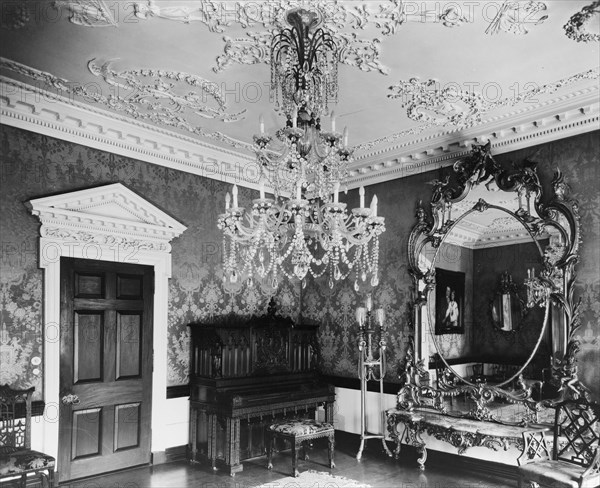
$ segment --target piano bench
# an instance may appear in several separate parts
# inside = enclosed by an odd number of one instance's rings
[[[303,442],[319,438],[328,437],[329,467],[334,469],[334,456],[335,434],[333,424],[325,422],[320,422],[310,419],[286,419],[270,425],[266,428],[267,460],[267,469],[272,469],[272,455],[273,443],[276,438],[288,439],[291,443],[292,455],[292,477],[298,477],[299,473],[297,466],[298,454]],[[309,459],[308,458],[305,452],[305,459]]]

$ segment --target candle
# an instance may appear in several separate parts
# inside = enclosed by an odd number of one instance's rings
[[[536,268],[532,267],[532,278],[535,278],[535,269]]]
[[[372,305],[372,299],[371,295],[368,295],[366,301],[366,307],[368,311],[371,311]]]
[[[301,200],[301,183],[298,183],[296,190],[296,198],[297,200]]]
[[[345,126],[343,133],[343,146],[346,147],[348,146],[349,131],[347,126],[346,128]]]
[[[258,198],[263,199],[265,198],[264,182],[261,178],[259,186],[260,197]]]
[[[234,184],[233,187],[232,191],[233,199],[233,206],[234,208],[238,208],[238,190],[237,185]]]
[[[334,203],[338,203],[339,201],[339,189],[340,185],[339,182],[335,182],[337,183],[334,183],[333,193],[334,197]]]
[[[260,131],[261,135],[264,135],[265,131],[264,118],[262,114],[259,117],[259,121]]]
[[[374,195],[372,200],[371,203],[372,216],[375,217],[377,216],[377,206],[378,200],[376,195]]]
[[[366,310],[362,307],[358,307],[356,310],[356,319],[360,327],[362,328],[365,320]]]
[[[331,120],[331,132],[334,133],[335,133],[336,122],[335,117],[335,113],[336,112],[332,111],[330,116]]]
[[[229,210],[230,206],[230,196],[229,192],[227,192],[225,198],[225,209],[228,210]]]
[[[383,309],[380,308],[375,311],[375,315],[376,321],[379,326],[383,328],[385,313]]]
[[[365,206],[365,191],[363,186],[362,185],[359,189],[360,201],[360,208],[364,208]]]
[[[531,270],[529,269],[527,269],[527,274],[528,278],[531,278]]]
[[[295,128],[297,127],[297,116],[298,110],[297,112],[297,108],[294,104],[294,107],[292,113],[292,127]]]

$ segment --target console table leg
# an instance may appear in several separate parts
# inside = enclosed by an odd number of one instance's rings
[[[420,452],[420,456],[417,460],[418,465],[419,463],[419,469],[421,470],[425,470],[425,464],[427,457],[427,451],[425,446],[424,444],[422,445],[417,447],[418,452]]]
[[[388,457],[392,457],[393,455],[391,451],[389,449],[386,442],[385,437],[384,437],[380,440],[382,440],[382,443],[384,451],[387,455]]]

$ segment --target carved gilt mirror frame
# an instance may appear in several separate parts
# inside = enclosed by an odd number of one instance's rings
[[[525,405],[525,412],[521,424],[538,421],[538,412],[569,396],[576,398],[589,392],[577,379],[576,355],[579,349],[575,334],[579,326],[578,306],[573,297],[576,264],[579,258],[580,234],[577,202],[569,197],[569,188],[558,169],[552,182],[553,195],[545,199],[534,162],[527,160],[518,168],[504,169],[491,157],[489,144],[473,146],[470,156],[456,162],[447,177],[442,181],[436,180],[433,184],[430,213],[419,202],[416,213],[417,221],[409,235],[408,244],[409,271],[413,279],[413,320],[414,334],[409,343],[402,376],[403,385],[398,394],[398,407],[407,410],[422,407],[432,408],[448,414],[445,398],[466,394],[471,398],[473,408],[458,415],[479,420],[503,421],[496,418],[488,407],[494,399]],[[428,372],[429,352],[426,346],[425,318],[427,303],[435,294],[436,276],[434,262],[424,265],[422,256],[426,247],[433,254],[456,222],[451,217],[453,207],[479,185],[495,185],[500,192],[516,192],[510,197],[519,202],[517,210],[507,211],[525,227],[542,253],[540,257],[541,271],[530,288],[532,297],[545,306],[544,323],[540,336],[550,327],[550,355],[548,368],[551,372],[551,381],[557,393],[553,399],[532,399],[532,388],[523,381],[523,370],[539,348],[540,339],[527,361],[513,377],[513,389],[504,388],[508,381],[498,385],[473,383],[468,381],[448,382],[445,374],[436,380],[437,387],[433,386]],[[470,211],[481,212],[494,206],[480,198]],[[548,244],[542,249],[536,239],[546,235]],[[449,371],[448,363],[442,358]]]

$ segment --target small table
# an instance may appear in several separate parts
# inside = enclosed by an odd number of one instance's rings
[[[292,454],[292,476],[299,477],[299,472],[297,467],[298,451],[302,447],[302,442],[324,437],[328,437],[329,468],[335,468],[334,457],[334,447],[335,443],[334,438],[335,434],[333,424],[326,422],[319,422],[312,419],[290,419],[272,424],[266,428],[267,456],[267,467],[269,470],[273,468],[272,457],[273,442],[275,438],[280,438],[287,439],[291,442]]]

